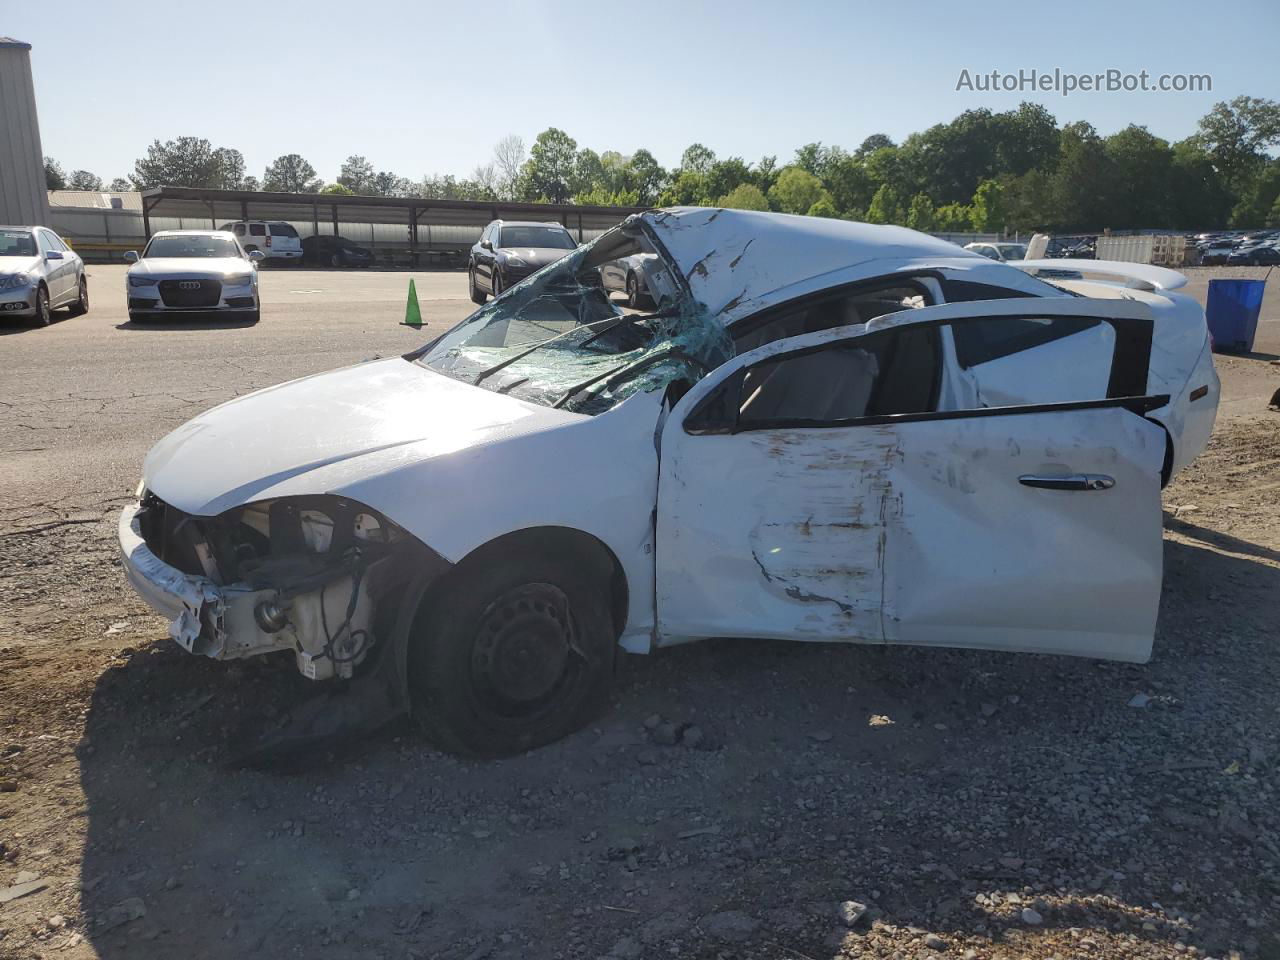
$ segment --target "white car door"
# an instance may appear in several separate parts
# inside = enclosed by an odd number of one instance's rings
[[[673,408],[662,429],[657,519],[657,614],[661,642],[715,636],[905,643],[1034,651],[1144,662],[1150,654],[1161,583],[1160,471],[1165,445],[1164,429],[1141,416],[1166,400],[1131,396],[1132,384],[1145,382],[1145,355],[1130,342],[1143,332],[1143,320],[1120,318],[1125,349],[1114,349],[1105,391],[1058,402],[938,410],[946,380],[943,341],[955,328],[981,320],[989,303],[973,304],[945,320],[914,310],[912,319],[877,331],[835,329],[779,341],[738,357],[693,387]],[[1075,314],[1059,312],[1050,324],[1096,316],[1113,302],[1075,300]],[[1033,377],[1040,360],[1033,348],[1025,357]]]

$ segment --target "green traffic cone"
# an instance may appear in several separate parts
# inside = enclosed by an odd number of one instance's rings
[[[422,320],[420,308],[416,292],[415,281],[411,277],[408,291],[405,318],[401,324],[415,328],[421,328],[422,324]]]

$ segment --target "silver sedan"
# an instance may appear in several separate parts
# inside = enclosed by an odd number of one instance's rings
[[[260,315],[257,265],[265,257],[261,251],[246,252],[232,233],[223,231],[160,231],[151,238],[140,257],[134,250],[127,253],[125,259],[132,264],[126,276],[126,293],[130,319],[135,322],[171,314],[213,314],[256,322]]]
[[[43,326],[52,322],[54,309],[68,307],[71,316],[85,314],[89,309],[88,291],[83,262],[52,230],[39,226],[0,226],[0,318],[25,318]]]

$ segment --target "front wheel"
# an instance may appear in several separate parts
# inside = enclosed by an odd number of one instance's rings
[[[430,739],[453,752],[478,756],[506,756],[550,743],[580,728],[605,705],[612,685],[615,644],[607,576],[595,575],[570,555],[546,556],[519,547],[498,561],[459,568],[448,576],[457,579],[430,599],[418,619],[410,660],[410,683],[414,715]]]
[[[491,286],[493,295],[495,299],[501,294],[504,288],[501,275],[496,264],[491,267]]]
[[[34,321],[37,326],[47,326],[52,322],[52,318],[48,290],[43,286],[39,286],[36,292],[36,310]]]

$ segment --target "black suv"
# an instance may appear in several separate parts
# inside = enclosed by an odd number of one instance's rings
[[[545,266],[560,259],[577,246],[567,229],[558,223],[494,220],[486,226],[479,241],[471,248],[468,265],[470,298],[477,304],[483,304],[491,293],[495,297],[505,289]]]

